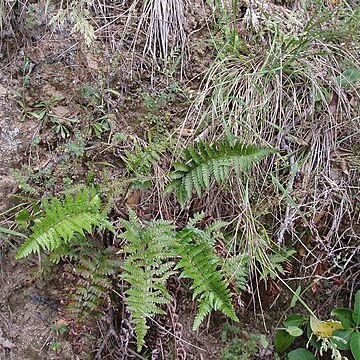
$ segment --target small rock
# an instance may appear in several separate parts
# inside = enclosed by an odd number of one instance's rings
[[[0,84],[0,97],[4,96],[5,94],[6,96],[7,90],[7,89]]]
[[[10,349],[10,350],[14,348],[16,345],[14,344],[10,341],[2,337],[0,337],[0,345],[5,349]]]

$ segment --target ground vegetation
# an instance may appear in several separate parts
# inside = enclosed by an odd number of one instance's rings
[[[360,255],[360,4],[352,0],[116,0],[20,1],[0,0],[0,284],[0,359],[360,359]]]

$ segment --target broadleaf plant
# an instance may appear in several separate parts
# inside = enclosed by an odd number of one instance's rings
[[[330,315],[337,317],[340,321],[329,320],[325,321],[321,321],[311,315],[309,319],[303,316],[295,314],[289,315],[287,319],[283,322],[284,328],[279,329],[274,340],[275,350],[279,353],[283,353],[292,345],[296,338],[303,334],[303,328],[307,326],[306,334],[309,339],[309,343],[321,354],[325,351],[332,350],[332,358],[337,358],[341,357],[340,352],[350,350],[355,360],[360,360],[360,320],[358,316],[360,312],[360,290],[358,290],[355,296],[354,309],[342,309],[344,308],[334,309]],[[308,350],[303,348],[299,348],[288,353],[288,359],[315,359],[314,355]]]

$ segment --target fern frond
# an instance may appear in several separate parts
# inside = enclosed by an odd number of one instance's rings
[[[130,216],[130,220],[121,222],[126,230],[121,236],[127,240],[127,244],[124,249],[127,255],[123,267],[123,278],[130,286],[125,292],[126,297],[125,301],[131,313],[137,339],[137,348],[140,351],[144,343],[144,339],[149,328],[145,321],[147,317],[151,318],[158,314],[164,313],[160,306],[169,302],[170,298],[165,285],[168,278],[173,273],[174,262],[172,261],[173,253],[170,246],[173,242],[173,225],[167,221],[145,222],[143,228],[141,225],[134,212],[129,210]]]
[[[241,255],[232,256],[225,259],[223,263],[223,268],[226,275],[235,286],[235,287],[238,292],[242,292],[245,288],[249,277],[249,264],[251,260],[249,256],[240,254]]]
[[[127,170],[135,174],[140,175],[148,175],[150,172],[153,165],[159,162],[163,154],[168,148],[170,144],[167,139],[159,142],[151,142],[146,146],[140,146],[137,144],[135,144],[135,149],[132,151],[127,151],[124,158]]]
[[[72,295],[72,301],[69,307],[77,316],[82,317],[90,314],[95,315],[101,314],[103,308],[109,301],[109,294],[110,290],[113,286],[112,282],[112,278],[119,270],[121,265],[120,260],[115,257],[115,253],[109,249],[103,250],[97,249],[89,244],[81,247],[81,252],[79,255],[79,263],[75,267],[77,273],[79,278],[75,291]]]
[[[217,269],[220,264],[219,259],[212,246],[213,241],[206,232],[201,230],[187,227],[177,233],[178,244],[176,248],[177,255],[181,256],[181,260],[177,264],[175,269],[182,269],[181,277],[188,278],[192,280],[193,299],[197,299],[199,304],[197,314],[194,321],[193,328],[194,330],[198,329],[205,316],[209,314],[212,310],[216,310],[220,311],[232,320],[238,321],[238,320],[231,302],[231,295],[228,284],[223,275],[222,271]]]
[[[128,241],[124,249],[126,257],[123,267],[123,279],[129,284],[129,288],[125,291],[125,301],[131,313],[137,339],[138,351],[142,348],[146,334],[149,328],[145,318],[151,318],[158,314],[165,313],[160,306],[169,303],[170,296],[166,288],[166,282],[175,269],[182,269],[180,277],[192,279],[193,298],[198,301],[198,310],[193,327],[197,329],[205,317],[213,310],[218,310],[233,320],[238,320],[231,302],[231,295],[228,284],[223,275],[222,271],[218,269],[220,260],[213,247],[221,225],[224,225],[219,223],[208,229],[202,230],[195,227],[195,223],[203,219],[204,214],[197,214],[189,222],[188,226],[179,232],[175,232],[174,226],[170,222],[164,221],[145,222],[141,223],[133,211],[129,210],[130,220],[122,222],[125,232],[120,236]],[[174,261],[176,257],[180,259],[176,265]]]
[[[65,258],[72,261],[77,262],[79,259],[80,252],[83,248],[84,245],[88,243],[88,242],[85,236],[79,234],[75,234],[70,245],[70,243],[61,243],[61,245],[52,251],[49,255],[49,259],[52,263],[57,264],[63,259]]]
[[[166,192],[177,190],[177,199],[183,208],[186,202],[190,199],[194,190],[200,197],[202,192],[210,187],[211,177],[214,177],[216,182],[220,184],[229,178],[233,169],[238,177],[243,171],[247,171],[252,165],[260,161],[268,155],[273,152],[273,149],[244,144],[239,141],[232,143],[226,140],[223,140],[211,145],[202,141],[194,145],[193,144],[187,147],[184,152],[184,159],[183,163],[175,163],[173,172],[169,174],[171,180],[167,187]]]
[[[106,227],[111,230],[113,226],[107,221],[106,214],[101,212],[101,201],[94,189],[85,188],[74,196],[67,194],[63,201],[55,198],[43,202],[44,210],[42,216],[35,220],[35,224],[31,228],[32,233],[21,247],[16,256],[17,260],[23,258],[42,249],[52,252],[64,244],[68,244],[73,239],[75,234],[84,235],[84,231],[91,234],[93,227]]]

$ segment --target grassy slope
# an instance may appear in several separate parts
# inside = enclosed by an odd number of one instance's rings
[[[359,6],[352,3],[307,2],[278,5],[265,2],[234,2],[222,8],[216,1],[213,7],[195,3],[193,10],[182,1],[156,1],[147,3],[137,0],[127,7],[102,5],[96,2],[73,2],[76,6],[66,9],[68,20],[61,23],[61,12],[51,5],[46,11],[41,5],[26,4],[16,9],[7,1],[0,2],[0,14],[3,19],[3,33],[20,30],[25,38],[39,30],[38,14],[46,24],[52,18],[51,33],[45,30],[49,45],[52,37],[61,38],[61,30],[66,28],[73,33],[67,49],[72,47],[85,66],[83,72],[71,71],[62,85],[53,88],[70,88],[71,78],[78,78],[78,89],[61,93],[66,99],[44,101],[40,92],[32,93],[31,87],[37,81],[29,71],[33,55],[23,56],[18,98],[23,116],[36,118],[39,122],[37,153],[58,153],[48,173],[25,168],[17,174],[24,193],[31,194],[36,199],[26,205],[30,208],[45,192],[54,194],[85,179],[90,166],[90,180],[100,184],[109,194],[109,209],[114,207],[116,216],[126,216],[126,205],[132,206],[147,219],[162,217],[176,221],[181,227],[192,212],[205,211],[208,217],[231,222],[225,240],[217,245],[225,258],[233,256],[251,272],[251,293],[262,301],[260,280],[282,269],[277,265],[285,259],[283,252],[292,247],[298,252],[291,259],[297,280],[287,282],[294,289],[301,283],[321,295],[330,288],[333,294],[327,298],[321,315],[328,316],[328,310],[340,292],[348,300],[359,283],[358,255],[359,231],[359,100],[360,69]],[[217,139],[236,137],[249,143],[274,147],[279,152],[252,170],[251,176],[234,176],[220,188],[212,183],[211,189],[199,198],[195,195],[183,212],[172,197],[163,192],[172,161],[178,160],[187,145],[200,139],[216,143]],[[243,273],[229,261],[228,270],[232,278],[242,277]],[[61,65],[57,68],[42,68],[50,79],[53,71],[63,71]],[[32,169],[37,167],[38,158],[32,157]],[[49,49],[59,54],[65,49]],[[17,20],[17,26],[9,22],[12,18]],[[199,70],[206,61],[205,71]]]

